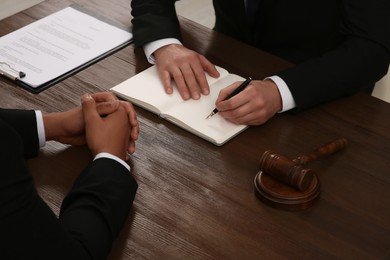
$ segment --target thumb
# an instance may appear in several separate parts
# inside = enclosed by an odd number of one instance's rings
[[[100,117],[97,111],[96,104],[95,100],[94,100],[90,94],[86,94],[81,97],[82,108],[86,127],[91,124],[93,125],[94,124],[100,120]]]

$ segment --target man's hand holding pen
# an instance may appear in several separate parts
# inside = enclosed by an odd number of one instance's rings
[[[252,80],[244,90],[231,98],[226,99],[240,84],[242,82],[237,82],[221,90],[215,103],[219,113],[222,117],[231,122],[236,124],[253,125],[259,125],[263,124],[282,109],[282,102],[280,93],[275,83],[269,79],[264,80]]]
[[[249,77],[236,88],[225,97],[224,100],[230,99],[231,98],[238,94],[242,91],[249,85],[252,80],[250,77]],[[215,114],[219,112],[217,108],[215,108],[208,116],[206,119],[211,117],[215,115]]]

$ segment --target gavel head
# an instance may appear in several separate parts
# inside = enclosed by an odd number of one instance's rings
[[[305,168],[300,164],[270,151],[265,151],[260,160],[260,170],[269,175],[282,182],[287,185],[294,187],[301,191],[305,191],[311,184],[314,178],[314,174],[311,169]]]

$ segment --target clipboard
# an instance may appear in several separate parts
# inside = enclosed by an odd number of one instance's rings
[[[9,72],[4,71],[0,71],[0,74],[17,85],[30,92],[36,94],[41,92],[47,89],[74,74],[107,57],[121,49],[127,46],[133,42],[131,31],[131,27],[127,28],[123,25],[109,19],[89,9],[79,5],[74,4],[69,7],[88,15],[111,26],[115,27],[127,32],[131,35],[128,39],[114,46],[94,57],[68,70],[64,71],[57,76],[37,86],[33,86],[30,84],[26,83],[23,79],[16,75],[14,76]],[[0,61],[1,63],[5,64],[13,70],[12,74],[15,74],[15,72],[20,72],[15,68],[13,68],[5,62]]]

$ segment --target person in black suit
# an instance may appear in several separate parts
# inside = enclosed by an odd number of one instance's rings
[[[133,153],[139,130],[135,112],[131,104],[119,101],[112,93],[98,93],[91,95],[87,94],[82,97],[82,108],[78,107],[65,112],[43,114],[39,111],[8,109],[0,109],[0,160],[1,164],[0,183],[0,231],[1,241],[0,246],[1,258],[6,259],[106,259],[113,243],[123,226],[136,194],[137,184],[131,174],[129,165],[125,162],[128,152]],[[95,158],[76,180],[73,186],[63,201],[58,219],[38,194],[24,160],[37,154],[40,146],[51,139],[67,144],[80,145],[86,143]]]
[[[213,0],[216,17],[215,30],[295,63],[295,67],[279,72],[264,79],[254,81],[240,94],[226,101],[222,101],[239,83],[234,84],[221,91],[216,103],[220,115],[237,124],[260,125],[278,113],[290,110],[298,111],[364,90],[371,91],[375,83],[388,72],[390,56],[390,0],[328,0],[320,1],[258,0],[257,6],[250,7],[250,0]],[[214,77],[219,77],[215,66],[202,55],[188,49],[182,45],[179,24],[175,10],[175,0],[131,0],[133,31],[135,45],[144,48],[148,60],[156,65],[167,93],[172,93],[171,79],[175,81],[179,92],[184,100],[191,98],[196,99],[209,93],[209,88],[205,79],[205,72]]]

